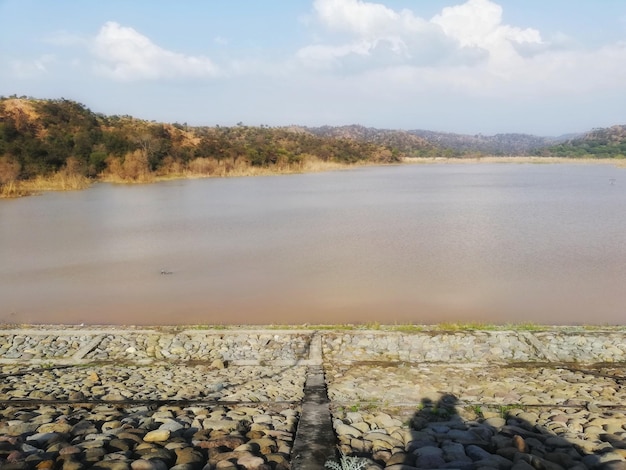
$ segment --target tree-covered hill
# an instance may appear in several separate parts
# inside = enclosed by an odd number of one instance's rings
[[[490,135],[479,134],[475,135],[470,135],[430,131],[424,130],[412,130],[408,132],[425,140],[432,145],[448,148],[456,152],[464,153],[475,152],[491,155],[512,156],[528,155],[538,149],[558,143],[566,139],[562,137],[543,137],[526,134],[513,133],[509,133]]]
[[[626,158],[626,125],[618,125],[607,128],[599,128],[587,133],[582,136],[571,139],[559,144],[542,149],[537,152],[538,155],[577,158]]]
[[[413,157],[455,157],[460,156],[464,153],[464,149],[454,149],[429,142],[428,140],[416,135],[409,131],[381,129],[366,127],[359,125],[337,126],[326,126],[311,128],[301,128],[318,136],[350,139],[360,141],[370,142],[390,148],[406,156]]]
[[[0,99],[0,186],[15,181],[29,179],[64,172],[89,178],[98,178],[141,181],[156,176],[191,173],[208,175],[245,174],[245,168],[267,168],[279,171],[296,171],[306,163],[317,162],[334,162],[344,164],[363,162],[385,163],[397,161],[405,154],[388,145],[346,138],[315,135],[309,132],[287,128],[253,127],[239,125],[235,127],[192,127],[179,123],[169,124],[146,121],[127,116],[107,116],[93,112],[81,104],[67,99],[49,100],[11,97]]]
[[[0,98],[0,196],[15,194],[16,183],[35,180],[47,182],[57,179],[63,187],[81,187],[96,179],[119,181],[149,181],[157,177],[192,175],[216,176],[257,174],[261,171],[273,172],[292,172],[309,171],[321,165],[368,163],[393,163],[408,157],[463,157],[481,155],[534,155],[572,157],[624,157],[626,153],[626,126],[616,126],[606,129],[596,129],[586,135],[568,139],[551,139],[522,134],[500,134],[493,136],[474,136],[426,131],[406,131],[369,128],[357,125],[334,127],[327,126],[312,128],[293,126],[289,127],[247,126],[240,124],[233,127],[193,127],[177,123],[171,124],[137,119],[130,116],[108,116],[93,112],[83,105],[68,99],[44,100],[13,96]]]

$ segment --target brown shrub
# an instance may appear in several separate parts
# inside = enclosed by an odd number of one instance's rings
[[[153,176],[150,170],[147,154],[140,150],[126,153],[123,159],[112,157],[106,159],[107,167],[106,172],[110,179],[123,181],[144,182],[152,181]]]
[[[21,168],[21,164],[10,156],[6,155],[1,157],[0,158],[0,186],[6,185],[12,183],[18,179]]]
[[[204,175],[214,175],[219,172],[217,171],[220,163],[215,160],[216,159],[199,157],[189,162],[188,167],[189,172],[193,174]]]

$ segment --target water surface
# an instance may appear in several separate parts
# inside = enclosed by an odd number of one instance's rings
[[[319,174],[250,178],[187,180],[136,186],[97,185],[82,192],[57,193],[0,202],[0,322],[113,324],[302,323],[486,321],[500,323],[529,321],[554,324],[626,324],[626,171],[607,165],[453,164],[370,168]]]

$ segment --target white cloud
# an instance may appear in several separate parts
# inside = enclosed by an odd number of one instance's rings
[[[148,38],[132,28],[122,26],[115,22],[108,22],[103,25],[95,39],[93,49],[97,58],[101,60],[96,67],[96,71],[121,81],[168,79],[181,78],[198,78],[213,77],[219,75],[219,69],[209,58],[201,56],[189,56],[164,49],[155,44]]]
[[[523,29],[502,23],[502,7],[488,0],[469,0],[464,4],[457,6],[444,8],[441,13],[432,18],[431,22],[441,27],[445,35],[456,40],[461,47],[475,47],[487,52],[492,68],[499,69],[501,73],[523,60],[522,50],[527,55],[534,51],[538,52],[542,51],[543,42],[539,31],[529,28]]]
[[[456,43],[444,34],[441,27],[416,16],[409,10],[395,11],[379,3],[365,2],[361,0],[314,0],[313,7],[318,23],[328,32],[339,34],[340,40],[322,42],[304,47],[297,52],[296,56],[304,66],[321,69],[341,68],[348,71],[361,71],[368,68],[395,66],[404,64],[427,65],[449,62],[463,63],[480,59],[475,52],[466,49],[459,53]]]
[[[487,97],[506,97],[523,100],[530,96],[537,98],[596,90],[624,88],[626,72],[626,47],[622,44],[612,44],[596,50],[585,50],[569,37],[556,34],[547,41],[538,30],[504,23],[502,6],[491,0],[468,0],[458,5],[444,8],[430,19],[421,18],[409,10],[396,11],[382,4],[363,0],[313,0],[313,13],[321,40],[297,50],[296,57],[300,64],[310,69],[337,71],[342,75],[351,74],[363,84],[362,89],[370,89],[372,97],[383,88],[391,87],[406,98],[417,93],[456,93],[460,96]]]
[[[306,64],[317,66],[326,61],[328,65],[337,64],[337,59],[351,55],[369,56],[374,49],[386,49],[389,56],[415,65],[454,64],[466,65],[488,57],[490,61],[504,64],[521,57],[518,48],[528,54],[544,44],[538,31],[530,28],[522,29],[502,23],[502,8],[489,0],[469,0],[462,5],[444,8],[441,13],[429,20],[422,19],[407,9],[397,12],[381,4],[357,0],[315,0],[313,6],[320,24],[328,30],[346,33],[350,36],[345,43],[332,45],[326,44],[308,46],[300,50],[297,55]]]
[[[341,42],[310,45],[299,50],[296,57],[305,65],[316,68],[355,67],[359,70],[365,67],[365,62],[369,63],[370,68],[408,64],[419,66],[429,66],[447,64],[465,65],[480,62],[485,58],[485,51],[480,50],[474,42],[461,43],[456,35],[448,33],[438,22],[426,20],[417,16],[410,10],[395,11],[381,4],[357,0],[315,0],[313,6],[318,23],[327,31],[344,34]]]
[[[358,0],[314,0],[314,8],[320,20],[329,28],[356,34],[365,37],[378,37],[390,33],[392,29],[398,22],[399,14],[381,4],[365,2]]]

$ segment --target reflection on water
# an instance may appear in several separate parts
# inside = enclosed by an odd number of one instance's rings
[[[54,194],[0,202],[0,322],[121,324],[300,323],[487,321],[500,323],[528,321],[559,324],[588,323],[625,323],[626,285],[626,171],[602,165],[479,165],[433,165],[374,168],[321,174],[233,179],[188,180],[141,186],[98,185],[88,191]]]

